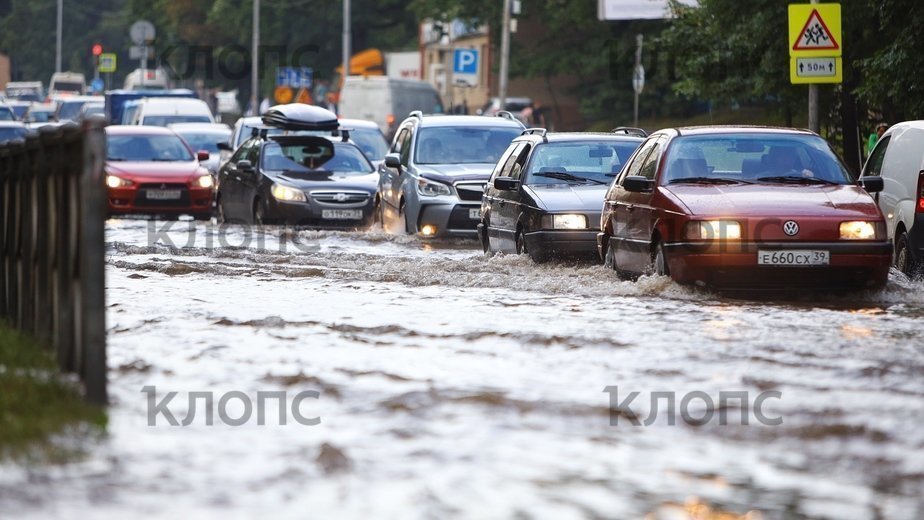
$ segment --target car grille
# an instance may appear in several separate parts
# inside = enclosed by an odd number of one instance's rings
[[[458,194],[459,199],[463,201],[476,202],[480,202],[482,199],[485,184],[483,181],[478,183],[459,183],[455,185],[456,190]]]
[[[185,184],[171,183],[164,183],[160,184],[153,183],[149,184],[140,184],[134,203],[134,207],[157,207],[161,208],[172,207],[187,207],[191,206],[189,190]],[[151,191],[174,190],[180,190],[181,194],[179,199],[147,199],[147,193],[150,189]]]
[[[320,203],[328,205],[361,205],[366,203],[370,199],[370,194],[365,192],[331,191],[314,191],[310,193],[312,199]]]

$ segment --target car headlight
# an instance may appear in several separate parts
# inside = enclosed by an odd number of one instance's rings
[[[426,196],[431,196],[452,195],[449,186],[441,183],[429,181],[420,177],[417,183],[417,190],[419,194]]]
[[[214,186],[214,180],[211,174],[201,176],[197,179],[195,184],[200,188],[210,188]]]
[[[129,186],[134,185],[132,181],[125,179],[112,175],[107,175],[105,180],[106,184],[109,188],[120,188]]]
[[[306,202],[306,197],[304,192],[290,187],[274,183],[271,188],[272,195],[279,201],[292,202]]]
[[[686,228],[686,238],[693,240],[741,240],[741,227],[739,223],[735,221],[723,220],[710,220],[708,221],[698,221],[688,222]]]
[[[588,225],[587,216],[580,214],[556,214],[552,215],[545,215],[542,219],[542,227],[546,229],[566,230],[587,229]]]
[[[877,238],[877,228],[876,223],[864,221],[850,221],[840,223],[840,239],[845,240],[871,240]]]

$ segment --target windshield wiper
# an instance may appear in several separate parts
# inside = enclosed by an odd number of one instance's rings
[[[152,158],[148,161],[153,162],[180,162],[181,160],[182,159],[161,158]]]
[[[690,183],[713,184],[751,184],[751,182],[740,179],[725,178],[719,177],[690,177],[688,178],[683,178],[671,180],[668,184]]]
[[[787,183],[802,184],[814,184],[837,185],[838,183],[824,179],[791,175],[792,176],[771,176],[758,178],[758,181],[765,182]]]
[[[592,182],[598,184],[608,184],[608,183],[595,179],[578,176],[565,172],[554,171],[550,172],[540,172],[533,174],[536,176],[558,179],[567,181],[584,182]]]

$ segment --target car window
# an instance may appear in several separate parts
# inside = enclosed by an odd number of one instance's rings
[[[249,153],[250,149],[253,144],[253,140],[247,140],[236,150],[229,160],[229,162],[234,163],[244,160]]]
[[[881,176],[882,172],[882,168],[887,149],[890,143],[891,135],[881,140],[874,150],[868,161],[866,168],[867,168],[866,175],[875,176]]]
[[[26,132],[25,128],[17,127],[0,127],[0,143],[9,140],[18,138],[22,138],[26,136]]]
[[[147,126],[166,126],[170,124],[181,123],[212,123],[212,120],[208,116],[182,115],[167,115],[159,116],[149,115],[143,117],[142,125]]]
[[[609,141],[575,141],[546,143],[538,145],[533,153],[528,166],[528,184],[550,184],[563,182],[560,178],[539,174],[546,173],[565,173],[583,178],[596,180],[607,183],[611,182],[613,176],[619,172],[624,164],[637,149],[641,141]]]
[[[380,130],[369,128],[361,128],[350,131],[350,137],[369,159],[374,161],[383,159],[388,150],[388,144]]]
[[[495,165],[495,166],[490,177],[490,183],[493,183],[494,179],[500,176],[500,174],[507,162],[509,158],[519,147],[521,143],[511,143],[507,150],[503,153],[499,161]]]
[[[218,132],[213,131],[209,132],[183,131],[179,133],[194,151],[203,150],[207,151],[211,154],[215,154],[219,153],[218,142],[227,142],[230,133],[224,131]]]
[[[674,140],[666,156],[664,183],[683,181],[687,179],[719,179],[752,182],[778,182],[782,179],[813,179],[817,181],[844,184],[852,184],[852,176],[840,161],[823,138],[805,134],[763,134],[748,133],[741,134],[682,136]]]
[[[517,127],[492,127],[450,126],[423,128],[419,130],[415,155],[415,162],[421,164],[481,164],[486,163],[495,164],[503,154],[513,139],[520,135],[522,130]]]
[[[658,139],[655,143],[646,159],[641,163],[641,167],[638,173],[638,175],[650,180],[654,179],[657,172],[657,167],[660,161],[661,155],[661,151],[664,141],[663,139]]]
[[[277,142],[271,142],[263,147],[262,169],[270,171],[303,172],[332,172],[342,174],[351,174],[364,175],[374,172],[373,168],[360,149],[350,143],[334,143],[324,138],[312,139],[285,140],[281,139]]]
[[[0,121],[12,121],[16,119],[12,109],[6,107],[0,106]]]
[[[517,157],[509,174],[514,180],[521,180],[525,171],[525,167],[530,155],[531,145],[525,142],[523,149],[517,152],[513,157]]]
[[[401,163],[406,166],[409,164],[410,157],[411,151],[411,141],[413,136],[412,132],[410,128],[405,130],[403,137],[399,142],[399,146],[400,152]]]
[[[107,161],[155,162],[169,162],[192,161],[193,157],[185,143],[177,135],[107,135]]]
[[[410,130],[406,127],[400,131],[392,144],[390,151],[394,153],[401,153],[402,146],[409,131]]]
[[[624,176],[620,179],[620,183],[628,176],[639,176],[642,167],[653,148],[657,145],[660,138],[651,138],[643,144],[641,148],[635,156],[633,161],[625,171]]]
[[[513,169],[519,158],[522,150],[527,146],[526,143],[517,143],[510,155],[506,159],[499,173],[499,177],[510,177]]]

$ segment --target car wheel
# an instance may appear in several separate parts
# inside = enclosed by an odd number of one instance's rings
[[[620,269],[616,260],[616,251],[614,246],[610,242],[610,237],[606,236],[604,238],[607,245],[605,254],[604,255],[604,263],[605,267],[614,271],[619,279],[628,280],[633,278],[630,274]]]
[[[913,277],[919,274],[921,265],[913,259],[910,247],[910,244],[907,233],[903,231],[896,240],[894,262],[894,266],[909,277]]]
[[[374,228],[377,224],[383,231],[384,229],[384,219],[381,198],[376,197],[374,204],[373,210],[372,221],[372,225]]]
[[[490,252],[490,242],[488,236],[488,225],[486,221],[482,219],[481,225],[482,230],[480,234],[480,238],[482,243],[483,251],[486,254]]]
[[[259,199],[254,201],[252,217],[252,225],[263,226],[265,221],[265,217],[263,205]]]
[[[653,273],[659,276],[670,276],[669,267],[667,261],[663,245],[660,241],[656,244],[653,259]]]
[[[414,230],[412,230],[406,214],[406,204],[402,199],[399,209],[399,221],[403,222],[404,229],[406,234],[414,234]]]
[[[216,202],[216,219],[218,224],[222,224],[226,222],[226,216],[223,203],[221,198],[219,197]]]

